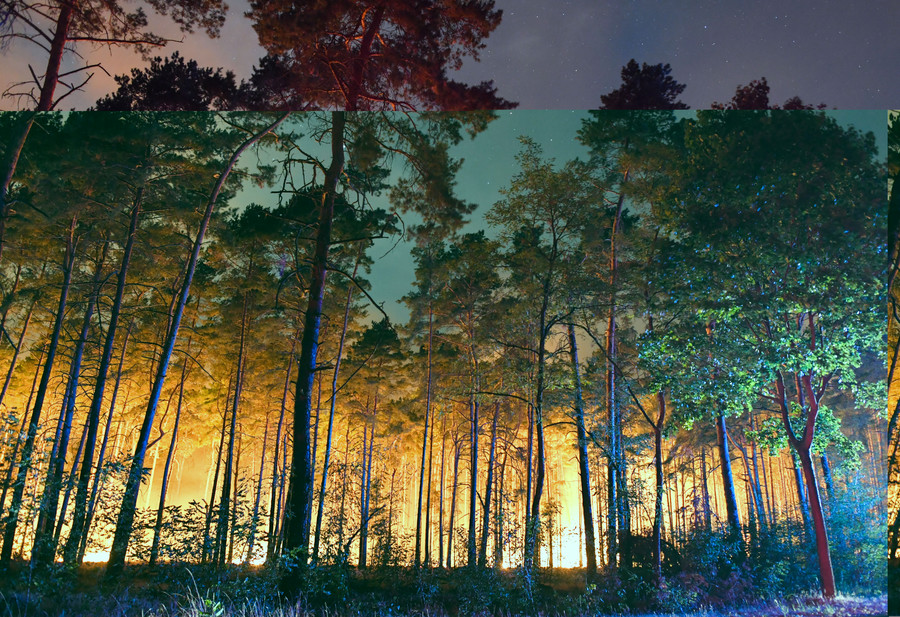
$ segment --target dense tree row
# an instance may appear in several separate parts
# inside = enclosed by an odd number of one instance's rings
[[[296,585],[308,563],[409,564],[420,566],[586,566],[591,576],[600,569],[645,569],[653,579],[678,574],[679,551],[699,533],[720,533],[730,552],[726,568],[775,576],[773,542],[799,554],[813,554],[824,593],[852,583],[851,563],[831,563],[832,550],[848,554],[866,540],[848,522],[884,516],[882,467],[885,454],[882,301],[885,176],[872,139],[818,112],[698,112],[695,116],[607,110],[589,113],[575,136],[591,153],[586,160],[555,162],[526,137],[498,203],[487,205],[485,230],[463,226],[475,206],[456,197],[454,147],[468,132],[490,149],[490,114],[313,113],[301,114],[4,114],[0,126],[8,153],[23,122],[33,124],[8,192],[9,218],[2,237],[3,433],[3,566],[20,554],[38,565],[59,558],[71,563],[108,551],[110,576],[130,559],[229,562],[283,558],[286,589]],[[416,279],[405,299],[410,320],[396,324],[370,299],[368,275],[379,267],[374,242],[402,232],[412,244]]]

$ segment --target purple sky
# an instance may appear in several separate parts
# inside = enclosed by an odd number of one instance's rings
[[[900,39],[893,30],[900,21],[900,4],[894,0],[870,0],[864,4],[840,0],[761,0],[751,3],[727,0],[678,3],[655,0],[609,1],[588,0],[496,0],[504,12],[503,22],[488,40],[480,63],[467,62],[459,77],[471,83],[493,78],[500,94],[527,109],[582,109],[598,107],[600,95],[618,87],[620,67],[633,57],[640,62],[672,64],[674,78],[688,86],[681,98],[694,109],[730,99],[737,85],[765,76],[772,88],[772,101],[779,103],[796,94],[808,102],[846,109],[882,109],[900,107],[900,82],[895,75],[895,63],[900,54]],[[206,66],[224,66],[245,78],[261,53],[248,20],[241,15],[247,6],[244,0],[234,0],[222,38],[213,41],[195,34],[159,53],[166,56],[176,49]],[[23,41],[15,41],[0,57],[0,83],[4,90],[31,61],[39,73],[42,69],[40,56],[29,56]],[[122,73],[142,62],[139,57],[123,49],[81,49],[89,60],[102,62],[110,73]],[[97,71],[84,94],[68,98],[61,107],[85,108],[116,85],[111,78]],[[0,105],[7,109],[15,107],[15,102],[5,98]]]

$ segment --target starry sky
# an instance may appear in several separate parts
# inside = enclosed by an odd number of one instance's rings
[[[620,85],[620,68],[631,58],[651,64],[670,63],[673,77],[688,87],[680,98],[692,108],[708,107],[713,101],[728,101],[738,85],[765,76],[772,89],[771,101],[779,103],[796,94],[806,101],[844,109],[886,109],[900,106],[900,82],[895,75],[895,61],[900,55],[900,39],[893,30],[900,21],[900,4],[895,0],[869,0],[863,4],[839,0],[760,0],[750,3],[737,0],[699,0],[679,3],[656,0],[559,0],[496,0],[496,6],[504,10],[503,22],[487,40],[480,62],[467,61],[457,78],[472,83],[493,79],[501,96],[519,102],[523,109],[585,109],[598,107],[601,96]],[[247,6],[245,0],[234,0],[221,39],[210,40],[203,35],[191,35],[160,53],[167,55],[176,49],[203,65],[228,68],[243,78],[262,54],[248,20],[242,15]],[[1,54],[0,88],[5,89],[31,63],[41,72],[40,56],[31,56],[22,41],[17,41]],[[85,54],[90,62],[100,61],[112,75],[142,64],[139,57],[124,50],[100,48]],[[116,86],[111,77],[97,70],[85,93],[68,98],[61,107],[83,109]],[[183,36],[158,19],[158,31],[177,39]],[[14,100],[0,100],[2,108],[15,108]],[[75,68],[74,59],[69,57],[66,68]]]

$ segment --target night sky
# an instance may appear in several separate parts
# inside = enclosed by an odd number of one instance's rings
[[[493,79],[501,96],[519,102],[524,109],[585,109],[598,107],[601,95],[619,86],[619,70],[630,58],[649,63],[670,63],[676,79],[688,86],[681,99],[693,108],[707,107],[714,101],[727,101],[738,85],[765,76],[772,88],[772,101],[778,103],[795,94],[807,101],[844,109],[884,109],[900,106],[900,80],[896,79],[895,63],[900,54],[900,41],[893,29],[900,20],[900,4],[895,0],[873,0],[863,3],[834,0],[798,1],[764,0],[748,3],[735,0],[677,3],[646,0],[603,2],[596,0],[572,0],[549,3],[545,0],[497,0],[497,7],[504,10],[503,22],[488,40],[480,63],[468,61],[459,78],[470,83]],[[204,65],[229,68],[243,78],[262,54],[248,20],[242,16],[246,2],[235,0],[221,39],[211,41],[203,35],[193,35],[159,53],[166,56],[176,50]],[[90,61],[101,61],[111,74],[122,73],[142,62],[139,57],[126,51],[101,49],[86,55]],[[85,94],[68,98],[62,107],[83,109],[116,86],[111,78],[97,71]],[[6,89],[17,69],[26,70],[27,57],[23,41],[15,41],[2,57],[2,89]],[[39,74],[42,69],[39,58],[30,59]],[[5,98],[0,104],[9,109],[16,103]]]

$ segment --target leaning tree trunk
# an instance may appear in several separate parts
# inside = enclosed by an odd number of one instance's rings
[[[108,372],[111,362],[129,267],[142,205],[143,188],[139,188],[133,201],[129,229],[118,273],[117,284],[104,346],[100,362],[91,405],[88,415],[88,429],[76,496],[71,530],[64,551],[64,561],[68,564],[73,563],[76,559],[85,525],[88,486],[91,477],[93,460],[101,410]]]
[[[138,438],[130,470],[127,478],[106,573],[107,578],[116,579],[124,567],[125,557],[132,530],[145,457],[151,430],[184,310],[190,291],[190,287],[199,258],[202,243],[220,192],[241,154],[265,135],[271,132],[290,115],[284,114],[261,131],[251,136],[235,150],[216,182],[208,200],[193,246],[170,325],[168,329]]]
[[[254,500],[254,504],[251,517],[251,526],[248,540],[247,551],[244,561],[245,564],[250,562],[253,557],[252,553],[254,548],[259,518],[259,509],[263,480],[266,447],[268,435],[269,417],[267,412],[260,457],[260,467]]]
[[[729,440],[724,416],[720,413],[716,418],[717,443],[719,451],[721,474],[726,505],[726,516],[730,534],[735,538],[741,538],[741,525],[739,517],[729,449]]]
[[[32,458],[42,410],[50,379],[62,329],[62,325],[74,266],[76,247],[75,229],[77,222],[77,214],[72,220],[66,240],[66,249],[63,265],[64,274],[54,326],[40,383],[37,393],[21,458],[10,506],[5,523],[3,545],[0,551],[0,568],[7,569],[10,563],[16,532],[19,512],[22,502],[28,474],[32,466]]]
[[[318,348],[318,340],[322,311],[329,245],[330,245],[336,195],[339,180],[344,167],[344,142],[345,112],[334,111],[331,117],[331,163],[326,173],[320,208],[315,250],[312,261],[307,307],[304,318],[304,324],[298,368],[293,429],[294,440],[290,475],[289,502],[284,527],[284,548],[288,551],[296,550],[302,568],[307,564],[312,496],[312,466],[310,447],[310,414]],[[282,589],[289,592],[296,590],[296,579],[288,574],[282,580]]]
[[[62,429],[59,435],[58,443],[54,443],[55,457],[52,456],[47,471],[32,551],[32,560],[35,565],[46,565],[54,560],[57,546],[53,539],[53,530],[56,521],[63,476],[77,397],[84,349],[89,334],[90,326],[100,289],[102,268],[108,251],[109,241],[104,242],[100,257],[95,267],[87,305],[78,339],[73,353],[69,375],[68,393],[62,414]]]

